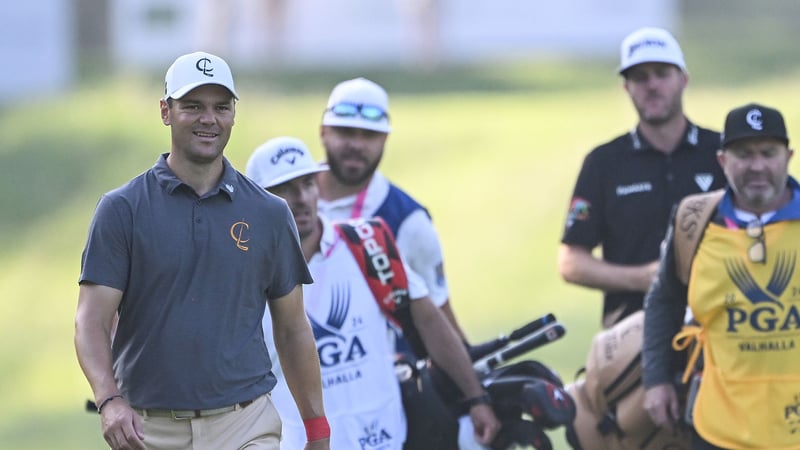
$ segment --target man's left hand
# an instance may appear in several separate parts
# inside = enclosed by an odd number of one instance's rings
[[[501,424],[495,415],[490,405],[486,404],[479,404],[472,407],[469,412],[470,417],[475,431],[476,439],[483,445],[490,445],[501,428]]]

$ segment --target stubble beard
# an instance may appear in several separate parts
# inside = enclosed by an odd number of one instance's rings
[[[779,179],[770,175],[769,178],[769,188],[765,190],[763,189],[752,190],[748,188],[746,179],[742,180],[741,187],[736,187],[736,193],[742,203],[745,203],[745,206],[755,210],[760,210],[771,209],[774,203],[777,202],[783,191],[781,187],[786,185],[787,181],[785,178]]]
[[[649,114],[644,107],[637,107],[639,117],[641,121],[654,127],[661,126],[682,115],[682,101],[679,95],[672,99],[665,107],[665,108],[656,114]]]
[[[346,186],[357,186],[362,184],[371,178],[377,169],[380,162],[380,158],[374,162],[368,165],[363,170],[353,171],[344,170],[342,166],[335,158],[328,157],[328,163],[330,172],[338,182]]]

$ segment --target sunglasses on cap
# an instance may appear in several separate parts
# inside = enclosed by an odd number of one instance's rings
[[[376,122],[389,117],[389,114],[381,108],[373,105],[349,103],[344,102],[333,105],[325,110],[330,112],[339,117],[356,117],[357,115],[367,120]]]

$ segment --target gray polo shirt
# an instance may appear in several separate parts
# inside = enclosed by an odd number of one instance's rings
[[[291,213],[284,201],[266,192],[224,161],[224,173],[218,187],[201,198],[188,186],[182,183],[167,166],[165,153],[151,169],[122,186],[102,196],[96,208],[83,254],[80,280],[119,289],[124,292],[119,309],[119,325],[112,345],[113,367],[119,388],[129,403],[139,408],[204,409],[220,407],[251,399],[270,391],[275,384],[261,326],[266,300],[286,296],[296,285],[312,283],[299,243],[298,233]]]

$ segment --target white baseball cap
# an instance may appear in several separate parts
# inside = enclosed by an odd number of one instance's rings
[[[670,32],[661,28],[645,27],[637,30],[630,34],[621,43],[621,62],[618,73],[622,74],[632,66],[644,63],[653,62],[673,64],[686,73],[686,66],[681,48],[676,40]]]
[[[247,162],[245,171],[247,176],[264,188],[269,188],[302,176],[328,170],[328,164],[317,164],[305,144],[299,139],[287,136],[282,136],[269,140],[255,149]]]
[[[385,133],[389,133],[391,129],[389,124],[388,103],[388,94],[381,86],[365,78],[361,77],[341,82],[335,86],[330,95],[322,121],[322,125],[365,129]]]
[[[220,57],[204,52],[195,52],[178,57],[168,69],[165,78],[165,92],[164,99],[170,98],[179,99],[193,89],[205,84],[216,84],[226,87],[238,101],[231,71],[227,63]]]

